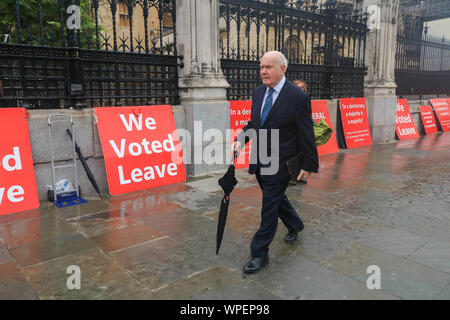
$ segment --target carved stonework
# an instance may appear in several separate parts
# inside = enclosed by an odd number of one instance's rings
[[[184,127],[193,139],[186,139],[186,143],[183,147],[183,152],[190,161],[185,161],[187,173],[191,175],[201,175],[209,172],[222,171],[228,168],[224,161],[220,163],[206,163],[201,156],[203,151],[209,146],[209,142],[203,139],[204,134],[208,129],[219,130],[225,137],[230,126],[230,115],[229,104],[226,100],[226,88],[230,86],[221,72],[218,46],[219,42],[218,23],[218,0],[182,0],[177,2],[177,46],[178,54],[183,56],[184,67],[179,69],[179,88],[180,102],[185,111],[185,120]],[[229,144],[224,141],[216,143],[217,152],[221,151],[223,155],[229,155]]]
[[[395,72],[394,74],[395,61],[399,0],[364,0],[363,7],[372,9],[369,19],[369,31],[367,34],[367,39],[365,57],[365,64],[368,70],[364,83],[364,95],[367,101],[369,121],[372,137],[374,143],[388,143],[394,141],[395,136],[396,102],[397,100],[396,93]],[[375,15],[372,13],[376,11]]]
[[[366,87],[374,87],[372,86],[382,87],[395,88],[395,77],[394,73],[396,45],[397,27],[399,0],[366,0],[364,3],[366,7],[373,5],[378,6],[380,20],[376,27],[369,31],[367,35],[366,58],[366,64],[368,71],[365,81]]]
[[[187,0],[185,1],[177,1],[177,15],[178,19],[177,24],[178,53],[184,57],[184,68],[180,69],[179,78],[180,97],[190,100],[195,96],[200,99],[209,96],[204,92],[211,88],[221,88],[224,94],[214,94],[214,99],[226,100],[226,88],[229,86],[221,70],[220,65],[218,45],[218,10],[217,1],[203,0]]]

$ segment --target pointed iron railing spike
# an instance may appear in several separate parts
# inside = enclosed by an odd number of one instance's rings
[[[141,53],[141,48],[142,50],[144,49],[141,44],[142,44],[143,40],[137,39],[135,39],[136,43],[137,43],[136,48],[137,50],[138,48],[138,53]]]

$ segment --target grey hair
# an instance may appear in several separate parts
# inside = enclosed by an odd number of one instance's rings
[[[286,68],[287,70],[288,65],[288,61],[286,57],[282,52],[276,51],[269,51],[264,54],[265,55],[271,53],[276,53],[277,56],[279,61],[280,66],[283,66],[283,64]]]
[[[280,54],[280,65],[285,65],[285,66],[287,70],[288,64],[288,60],[284,54],[280,52],[281,56]]]

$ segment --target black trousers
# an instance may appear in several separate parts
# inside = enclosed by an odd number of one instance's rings
[[[278,218],[280,218],[288,230],[288,231],[293,232],[299,228],[303,223],[285,194],[285,192],[289,182],[287,179],[285,183],[276,182],[268,176],[260,175],[259,170],[256,173],[256,177],[262,192],[262,198],[261,221],[260,227],[253,237],[251,244],[251,254],[253,258],[267,256],[270,245],[276,233],[278,224]]]

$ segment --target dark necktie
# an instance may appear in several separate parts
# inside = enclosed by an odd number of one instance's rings
[[[261,116],[260,122],[260,126],[262,126],[266,118],[269,113],[272,106],[272,100],[273,102],[272,95],[275,89],[271,88],[270,88],[264,104],[263,109]]]

